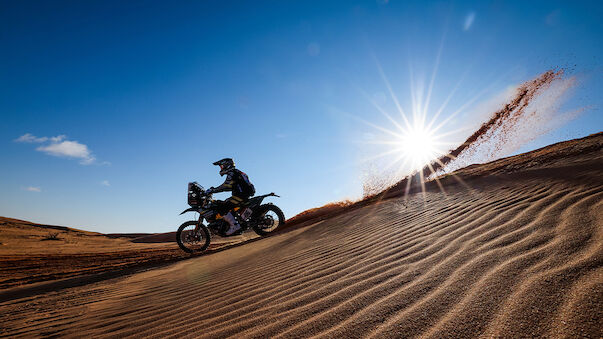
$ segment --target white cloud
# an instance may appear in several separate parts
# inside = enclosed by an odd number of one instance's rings
[[[14,140],[15,142],[28,143],[42,143],[45,145],[38,146],[36,150],[53,156],[60,157],[78,159],[80,160],[80,164],[85,165],[96,163],[96,159],[90,150],[87,145],[77,142],[78,141],[67,140],[66,135],[60,135],[52,137],[37,137],[29,133],[27,133]],[[100,165],[109,165],[109,162],[103,161]]]
[[[31,186],[24,188],[26,191],[35,192],[41,192],[41,188],[40,187],[36,187]]]
[[[110,186],[110,184],[108,180],[103,180],[101,183],[101,185],[106,186]]]
[[[56,143],[60,142],[66,138],[66,135],[58,135],[60,136],[52,137],[50,138],[51,142]]]
[[[87,146],[76,141],[70,141],[67,140],[59,142],[53,142],[48,145],[36,148],[36,150],[55,156],[60,157],[75,158],[80,159],[80,163],[86,165],[92,164],[95,160]]]
[[[29,133],[27,133],[14,140],[15,142],[30,143],[42,143],[47,141],[48,139],[49,138],[45,137],[38,138],[33,135]]]
[[[475,18],[476,13],[472,11],[473,12],[469,12],[465,18],[463,26],[463,30],[465,31],[469,30],[473,23]]]

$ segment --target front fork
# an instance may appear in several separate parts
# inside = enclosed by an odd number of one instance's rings
[[[204,216],[200,215],[197,223],[195,227],[194,232],[195,235],[199,233],[198,232],[201,227],[203,221],[203,217]]]

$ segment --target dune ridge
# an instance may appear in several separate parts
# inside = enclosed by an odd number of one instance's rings
[[[68,337],[244,337],[249,338],[332,337],[405,337],[438,338],[495,337],[603,337],[603,307],[603,161],[600,135],[590,138],[589,152],[544,161],[546,152],[527,158],[531,162],[540,159],[537,164],[519,171],[515,166],[527,159],[518,158],[473,167],[457,172],[464,184],[452,179],[442,181],[445,194],[435,184],[427,186],[426,192],[401,195],[353,208],[346,213],[252,243],[127,277],[14,300],[0,304],[1,336],[21,337],[58,335]],[[575,143],[566,143],[567,148],[578,149]]]

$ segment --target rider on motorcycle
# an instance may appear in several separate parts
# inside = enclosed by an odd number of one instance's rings
[[[231,235],[242,228],[232,213],[232,209],[239,206],[255,193],[255,188],[245,173],[235,168],[235,164],[232,158],[225,158],[213,163],[213,165],[220,166],[220,175],[222,176],[226,175],[226,178],[223,184],[215,188],[212,187],[205,193],[210,194],[228,191],[232,191],[232,196],[223,202],[220,210],[220,214],[224,215],[224,220],[228,222],[230,226],[225,235]]]

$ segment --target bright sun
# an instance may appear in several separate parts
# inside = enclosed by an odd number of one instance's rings
[[[477,96],[466,103],[443,119],[439,119],[444,112],[458,85],[452,91],[440,106],[436,110],[430,103],[431,96],[436,76],[439,60],[439,55],[428,86],[422,87],[425,83],[423,78],[419,83],[423,84],[417,88],[411,66],[410,71],[410,100],[405,102],[410,105],[408,112],[403,108],[378,61],[377,66],[382,79],[388,91],[391,103],[387,98],[372,96],[362,90],[361,92],[377,111],[383,115],[389,122],[386,126],[377,124],[352,115],[352,117],[382,133],[376,136],[372,133],[366,133],[365,143],[375,145],[383,145],[381,150],[372,149],[369,157],[362,159],[363,162],[372,162],[368,172],[375,172],[376,178],[369,174],[370,180],[377,182],[376,187],[380,189],[397,182],[403,177],[420,170],[427,166],[431,171],[420,172],[421,180],[428,179],[441,166],[433,166],[434,162],[438,164],[442,156],[451,157],[447,149],[455,143],[450,138],[459,133],[462,129],[449,130],[443,133],[441,129],[448,123],[468,105],[478,98]],[[392,116],[390,110],[400,114]],[[385,103],[389,108],[382,107]],[[386,160],[376,160],[382,158]],[[369,182],[369,186],[374,184]]]
[[[412,126],[414,127],[406,131],[400,138],[400,149],[406,159],[407,158],[410,164],[413,169],[418,169],[425,165],[436,157],[439,153],[435,146],[435,140],[433,133],[427,130],[422,126]]]

